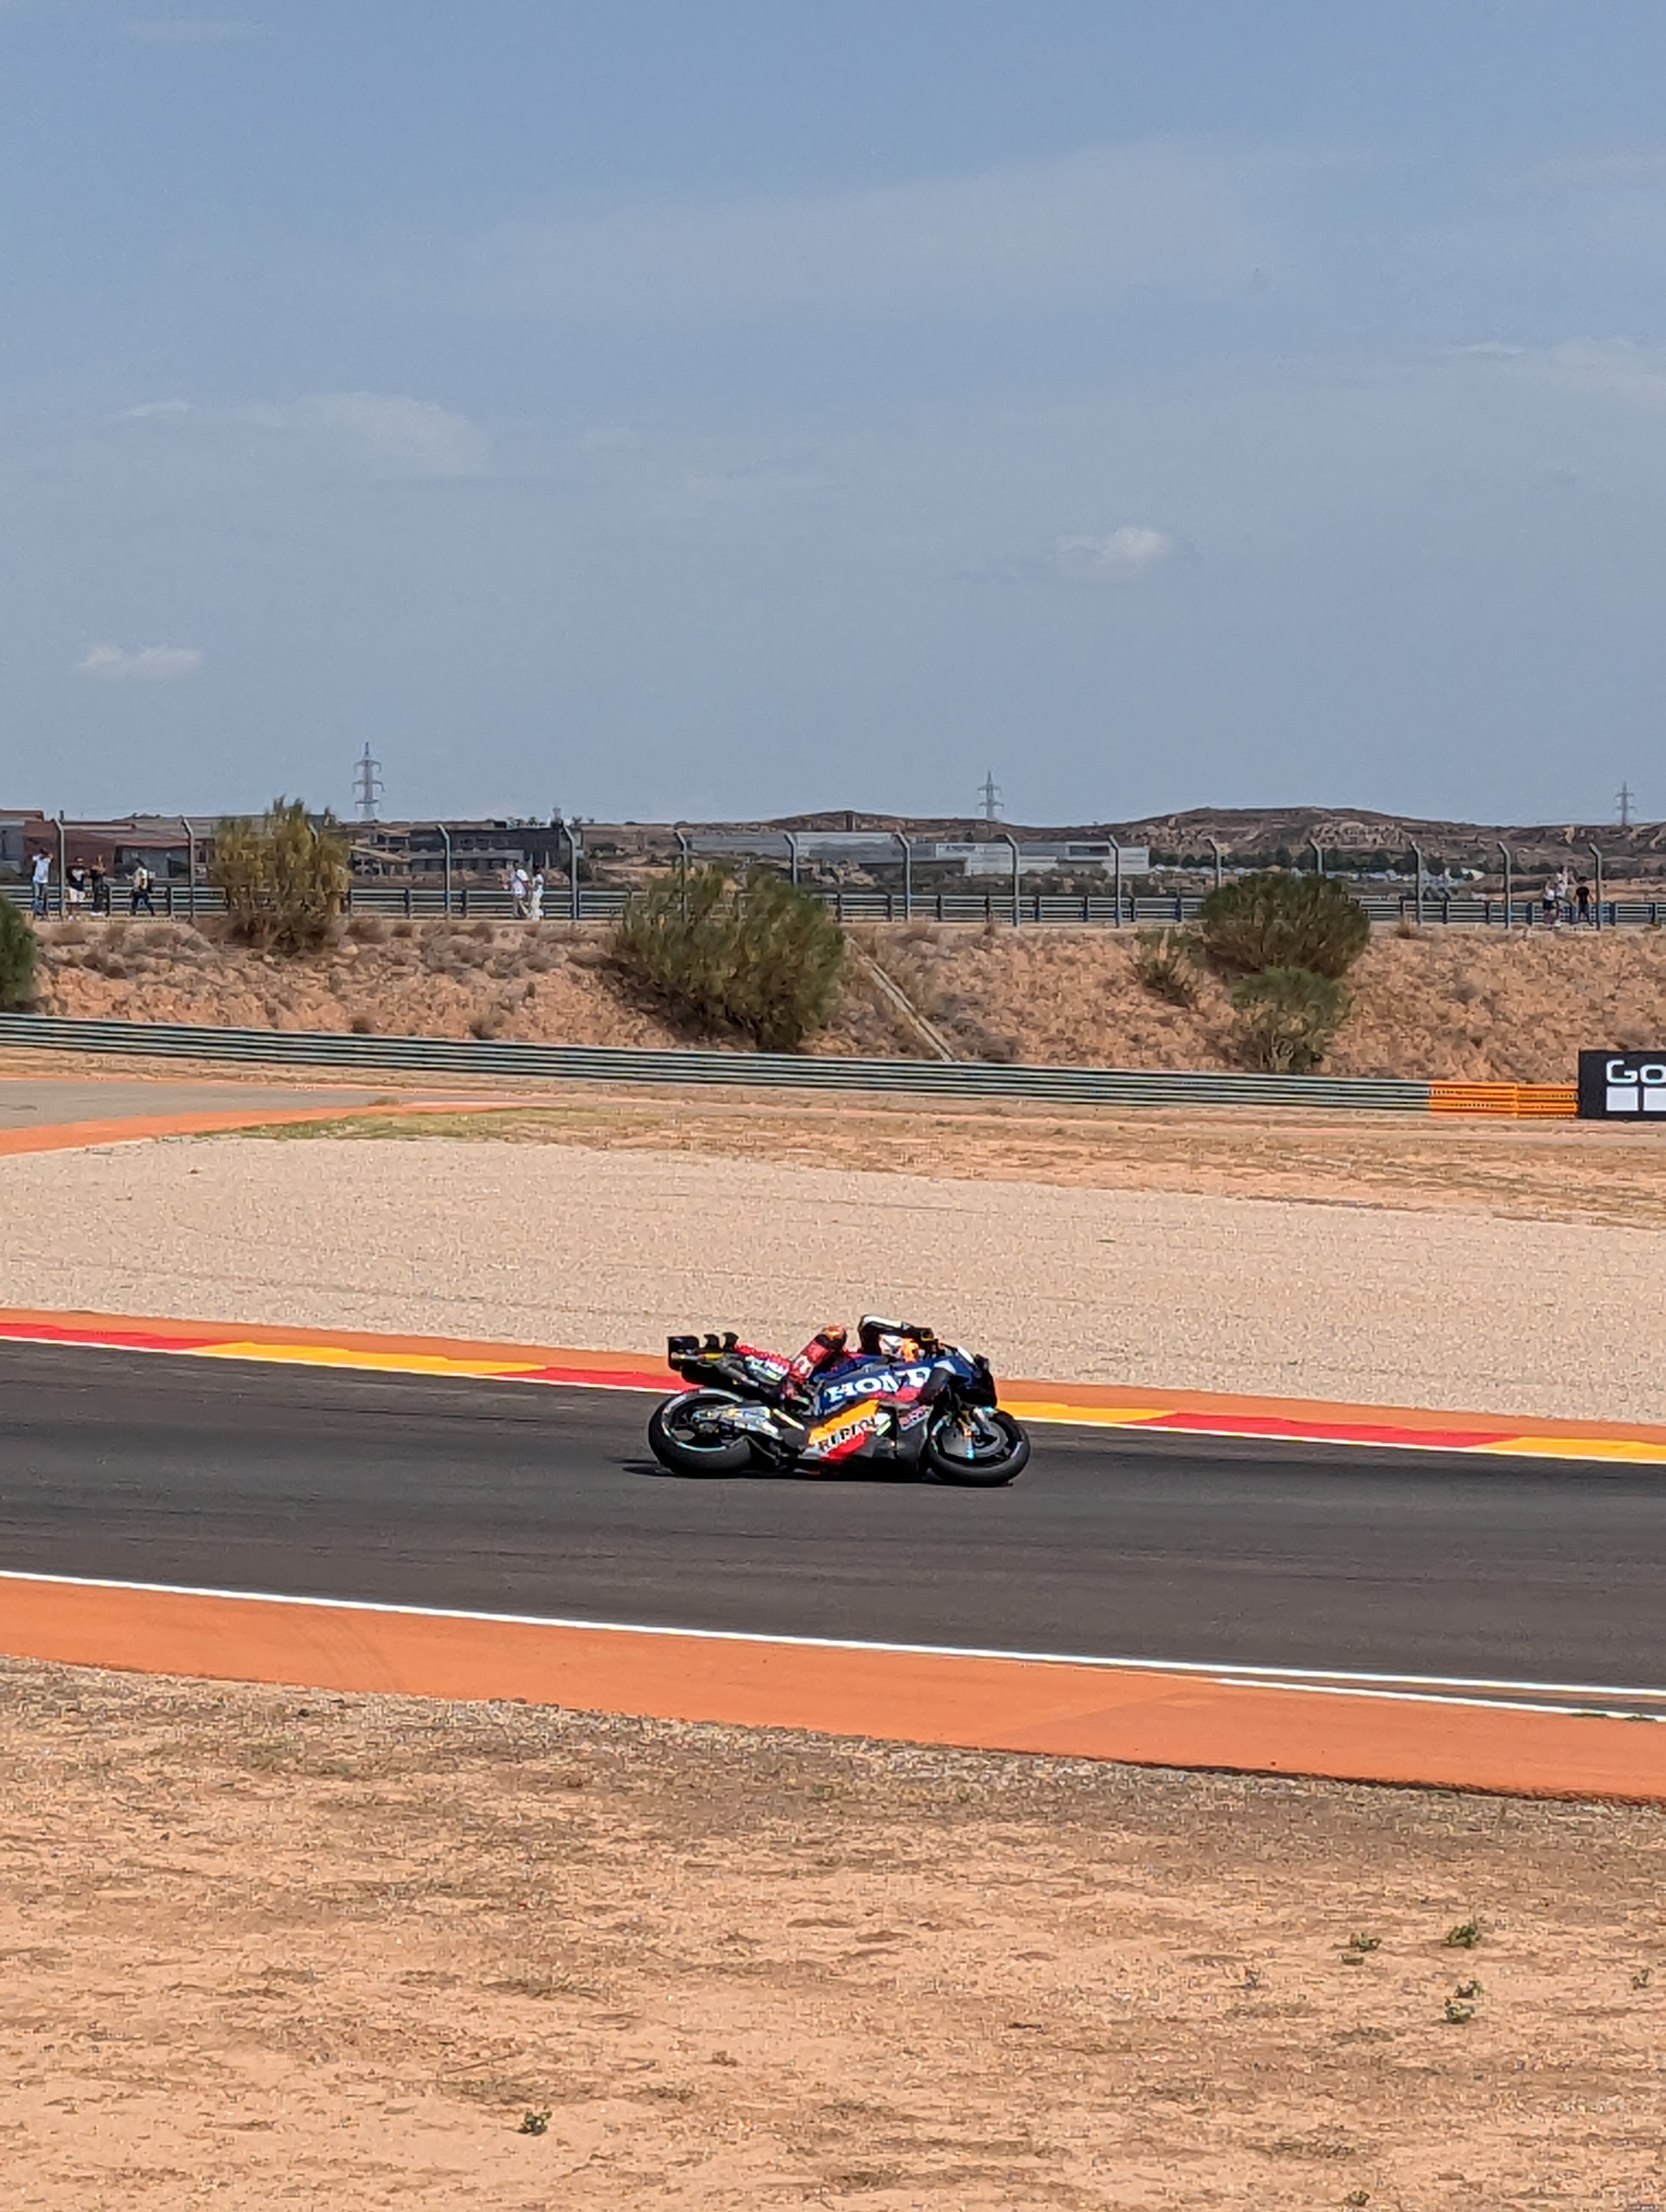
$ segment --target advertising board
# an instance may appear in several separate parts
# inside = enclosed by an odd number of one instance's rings
[[[1658,1051],[1583,1050],[1578,1054],[1578,1112],[1580,1118],[1623,1121],[1651,1120],[1666,1128],[1666,1048]]]

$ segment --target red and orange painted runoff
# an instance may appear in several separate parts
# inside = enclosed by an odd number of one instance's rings
[[[353,1102],[295,1107],[252,1106],[141,1115],[65,1122],[44,1121],[33,1127],[0,1130],[0,1156],[84,1149],[186,1135],[231,1133],[246,1128],[456,1109],[459,1102],[454,1095],[443,1097],[390,1100],[374,1105]],[[466,1110],[481,1111],[520,1102],[469,1098]]]
[[[488,1701],[512,1700],[679,1721],[794,1729],[844,1736],[1156,1765],[1535,1795],[1666,1802],[1666,1729],[1613,1716],[1529,1706],[1503,1694],[1448,1696],[1364,1686],[1359,1677],[1247,1680],[1230,1668],[1204,1669],[574,1622],[0,1574],[0,1648],[20,1657],[145,1672],[340,1691]]]
[[[1389,1682],[1335,1674],[1275,1679],[1256,1670],[900,1647],[492,1616],[277,1596],[0,1574],[0,1650],[17,1657],[353,1692],[538,1702],[670,1719],[787,1727],[888,1740],[1164,1765],[1539,1794],[1666,1802],[1666,1733],[1608,1712],[1566,1710],[1571,1702],[1601,1705],[1609,1693],[1532,1685]],[[1666,1462],[1666,1429],[1517,1419],[1307,1401],[1019,1382],[1005,1384],[1002,1401],[1021,1419],[1134,1430],[1655,1463]],[[445,1339],[0,1309],[0,1340],[657,1393],[672,1386],[669,1371],[643,1355]]]
[[[1003,1380],[1001,1402],[1020,1420],[1145,1431],[1468,1453],[1666,1464],[1666,1427],[1441,1412],[1423,1409],[1047,1381]],[[0,1308],[0,1340],[530,1382],[666,1392],[678,1386],[667,1367],[652,1355],[413,1335]]]

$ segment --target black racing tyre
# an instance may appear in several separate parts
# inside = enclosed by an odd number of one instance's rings
[[[723,1393],[703,1392],[671,1400],[656,1407],[648,1420],[648,1440],[654,1455],[667,1469],[682,1474],[704,1476],[738,1473],[751,1464],[752,1448],[745,1437],[702,1440],[699,1431],[687,1417],[700,1402],[733,1404],[735,1401]]]
[[[1028,1435],[1013,1418],[999,1409],[980,1409],[975,1413],[943,1414],[931,1423],[923,1455],[927,1472],[937,1482],[964,1486],[1000,1487],[1012,1481],[1027,1464],[1031,1449]]]

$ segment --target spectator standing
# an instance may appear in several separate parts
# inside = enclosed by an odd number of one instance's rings
[[[92,911],[95,914],[108,915],[110,911],[110,885],[103,856],[100,855],[93,862],[89,873],[89,891]]]
[[[130,896],[130,914],[136,915],[142,912],[154,915],[155,911],[152,901],[152,880],[150,872],[142,860],[135,864],[131,878]]]
[[[1554,878],[1547,881],[1542,896],[1542,917],[1546,926],[1554,927],[1560,922],[1560,908],[1558,887]]]
[[[71,913],[78,913],[86,906],[88,892],[88,874],[84,864],[76,861],[68,868],[66,884],[66,903]]]
[[[1577,923],[1588,926],[1592,921],[1590,885],[1582,878],[1577,884],[1575,896]]]
[[[49,854],[43,850],[33,854],[31,871],[32,910],[35,915],[44,917],[48,914],[52,865]]]
[[[546,881],[544,871],[540,868],[534,871],[530,879],[529,894],[529,918],[534,922],[540,922],[543,917],[543,903],[545,893]]]
[[[511,872],[509,885],[512,899],[514,915],[518,919],[527,918],[530,888],[528,874],[524,864],[516,864]]]

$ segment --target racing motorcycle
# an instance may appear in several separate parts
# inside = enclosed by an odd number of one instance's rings
[[[660,1403],[648,1419],[648,1443],[660,1464],[679,1474],[721,1474],[754,1468],[823,1471],[863,1462],[892,1466],[939,1483],[994,1487],[1011,1482],[1029,1462],[1031,1441],[1018,1420],[1000,1409],[988,1361],[959,1347],[930,1342],[909,1359],[859,1354],[795,1387],[787,1358],[739,1342],[733,1333],[670,1336],[667,1363],[689,1387]]]

